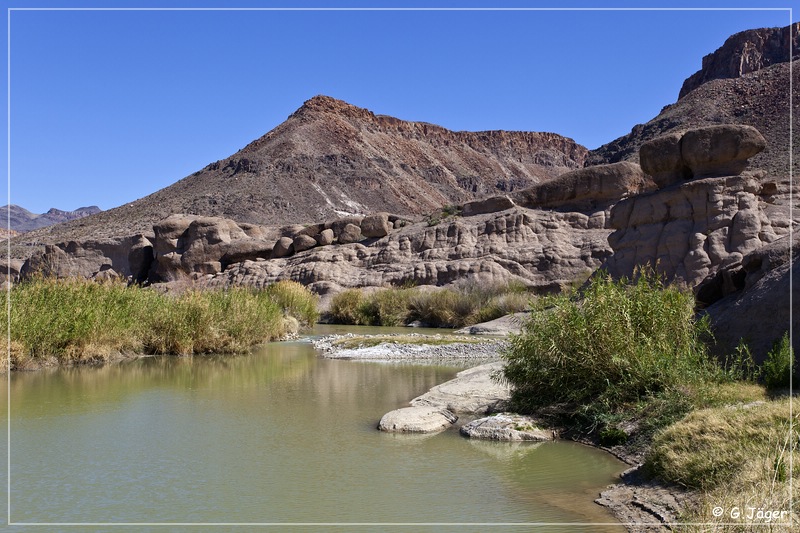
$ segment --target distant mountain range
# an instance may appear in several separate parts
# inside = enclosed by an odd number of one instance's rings
[[[82,207],[73,211],[66,211],[52,208],[43,214],[35,214],[22,207],[13,204],[0,207],[0,225],[4,226],[4,230],[10,229],[13,233],[11,234],[26,232],[64,222],[85,217],[99,213],[103,210],[96,206]],[[7,220],[10,220],[10,228],[5,227]]]

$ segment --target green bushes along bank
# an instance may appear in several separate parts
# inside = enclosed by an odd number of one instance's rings
[[[7,305],[10,293],[10,338],[11,342],[10,369],[22,368],[55,360],[61,363],[103,360],[118,354],[179,354],[243,352],[254,345],[296,333],[299,324],[313,324],[317,320],[316,298],[300,284],[288,281],[279,282],[261,291],[239,288],[215,291],[187,291],[177,295],[161,294],[152,290],[126,286],[119,283],[100,283],[76,279],[61,280],[40,278],[18,284],[8,293],[2,294],[3,306]],[[3,326],[7,328],[7,316],[3,313]]]
[[[562,295],[540,300],[520,335],[513,338],[505,356],[507,363],[504,375],[514,388],[512,400],[516,410],[554,417],[556,423],[593,437],[606,446],[625,444],[628,452],[645,457],[648,475],[697,491],[681,518],[682,522],[723,523],[731,521],[730,511],[739,509],[741,524],[730,531],[749,531],[767,525],[783,532],[774,522],[787,522],[790,507],[800,505],[798,489],[791,493],[791,458],[799,442],[797,413],[790,417],[789,399],[770,399],[767,391],[787,386],[792,356],[787,337],[780,339],[761,369],[755,366],[744,343],[724,364],[708,355],[707,343],[712,340],[705,320],[696,320],[693,295],[665,285],[651,272],[642,272],[635,281],[613,281],[599,271],[580,296]],[[727,511],[725,517],[712,513],[715,508]],[[745,518],[752,508],[753,521]]]

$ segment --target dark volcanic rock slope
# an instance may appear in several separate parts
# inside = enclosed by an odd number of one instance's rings
[[[767,141],[767,149],[751,160],[752,167],[766,170],[769,175],[781,179],[789,179],[789,137],[790,73],[795,87],[800,86],[800,67],[795,61],[793,67],[788,63],[789,29],[793,36],[794,59],[800,57],[797,42],[798,23],[791,27],[751,30],[731,36],[718,50],[703,59],[703,68],[686,80],[677,103],[665,107],[660,114],[645,124],[636,125],[630,133],[592,151],[586,160],[588,165],[628,160],[638,162],[638,150],[643,143],[670,132],[681,132],[691,128],[721,124],[740,124],[753,126],[761,132]],[[794,97],[793,128],[800,132],[800,99]],[[798,146],[795,142],[794,160],[798,161]]]
[[[490,131],[486,132],[454,132],[431,124],[405,121],[373,113],[329,97],[317,96],[308,101],[282,124],[227,159],[216,162],[166,188],[133,203],[104,212],[98,216],[31,236],[41,242],[56,242],[79,238],[113,237],[149,231],[153,223],[173,213],[221,216],[241,222],[267,224],[305,223],[355,213],[387,211],[408,215],[424,214],[448,204],[462,203],[476,198],[527,187],[583,166],[587,150],[566,137],[550,133]]]

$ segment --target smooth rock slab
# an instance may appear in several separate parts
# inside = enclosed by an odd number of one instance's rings
[[[458,418],[452,412],[434,407],[407,407],[388,412],[384,415],[379,422],[378,429],[382,431],[392,432],[429,433],[443,430],[456,422]]]
[[[482,365],[459,372],[456,378],[431,388],[428,392],[414,399],[410,402],[412,406],[424,406],[445,409],[454,413],[462,413],[483,414],[500,411],[504,408],[511,396],[511,386],[494,379],[493,375],[501,371],[504,365],[501,361]]]
[[[553,432],[539,427],[536,420],[530,417],[514,414],[502,413],[497,415],[482,418],[468,423],[460,428],[460,433],[466,437],[502,441],[542,441],[553,440]]]

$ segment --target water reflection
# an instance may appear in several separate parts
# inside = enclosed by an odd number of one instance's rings
[[[591,520],[609,517],[590,501],[622,466],[612,458],[595,450],[556,445],[481,443],[461,438],[455,429],[428,436],[388,435],[374,429],[381,415],[453,376],[459,368],[405,364],[397,365],[319,359],[308,342],[270,344],[250,355],[235,357],[155,357],[96,368],[73,368],[11,375],[12,449],[12,519],[17,521],[360,522],[510,522]]]

